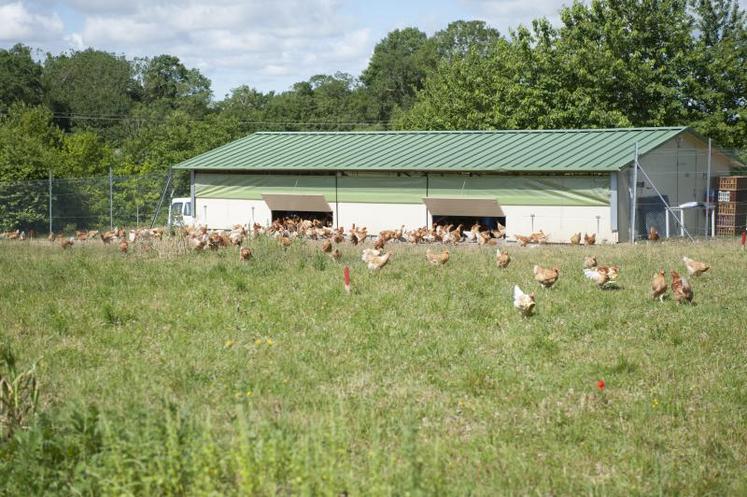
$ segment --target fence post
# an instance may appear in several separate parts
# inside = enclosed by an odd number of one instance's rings
[[[110,224],[110,230],[113,230],[113,178],[112,169],[110,166],[109,171],[109,190]]]
[[[710,197],[711,183],[711,158],[712,142],[710,137],[708,141],[707,174],[706,187],[705,212],[705,224],[706,230],[705,237],[708,238],[709,236],[709,219],[710,203],[711,195]]]
[[[49,195],[49,235],[51,235],[53,231],[53,225],[52,202],[52,172],[50,168],[49,173],[48,193]]]

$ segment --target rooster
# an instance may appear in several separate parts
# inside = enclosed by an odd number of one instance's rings
[[[594,245],[596,241],[596,233],[592,233],[591,235],[587,234],[584,234],[584,241],[586,245]]]
[[[431,264],[436,265],[443,265],[447,263],[449,259],[449,250],[445,250],[440,253],[436,253],[432,252],[429,247],[425,253],[427,261]]]
[[[660,237],[658,232],[654,226],[650,226],[647,237],[649,241],[657,241],[661,238]]]
[[[388,252],[380,256],[372,256],[368,258],[367,265],[369,270],[375,271],[379,270],[386,265],[391,257],[392,252]]]
[[[500,268],[507,268],[511,261],[511,258],[508,252],[504,251],[503,253],[498,247],[496,254],[496,265]]]
[[[581,240],[581,233],[579,232],[574,234],[570,237],[570,241],[571,245],[579,245]]]
[[[685,302],[692,303],[693,295],[693,291],[688,281],[680,276],[678,272],[674,271],[671,271],[672,283],[672,290],[676,302],[681,303]]]
[[[536,304],[535,300],[535,296],[534,292],[526,294],[515,284],[513,293],[514,299],[514,307],[519,310],[523,317],[527,317],[532,315]]]
[[[559,276],[559,270],[557,267],[549,268],[545,268],[538,265],[535,265],[533,269],[534,275],[534,279],[539,283],[545,288],[549,288],[553,286],[556,282]]]
[[[664,270],[660,269],[654,276],[651,283],[651,287],[652,291],[651,295],[654,300],[658,298],[662,303],[668,288]]]
[[[597,260],[595,256],[585,256],[583,265],[584,269],[596,267],[597,265]]]
[[[604,267],[596,267],[592,268],[584,268],[584,275],[588,278],[595,282],[599,288],[603,288],[610,280],[609,275],[608,268]]]
[[[705,263],[691,259],[687,257],[683,257],[682,259],[686,266],[689,275],[697,277],[709,270],[711,266]]]

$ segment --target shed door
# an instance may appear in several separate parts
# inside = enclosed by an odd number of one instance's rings
[[[486,199],[452,198],[439,198],[430,197],[422,199],[431,214],[441,216],[464,216],[487,217],[504,217],[504,213],[498,204],[496,200]]]
[[[269,207],[271,211],[317,212],[331,212],[333,211],[323,195],[302,195],[280,194],[262,194],[263,199]]]

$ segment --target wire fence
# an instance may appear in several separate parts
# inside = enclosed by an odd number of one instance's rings
[[[0,232],[17,229],[39,233],[68,233],[78,230],[107,230],[117,226],[138,227],[151,224],[167,179],[166,174],[155,173],[143,175],[121,176],[110,175],[81,178],[58,178],[8,183],[0,183]],[[156,221],[157,224],[166,224],[169,204],[167,199]]]
[[[685,237],[689,238],[717,236],[738,235],[745,229],[747,208],[747,191],[730,196],[731,203],[724,202],[726,192],[720,190],[719,178],[725,175],[725,160],[722,155],[700,150],[678,148],[674,150],[666,149],[650,152],[638,158],[638,172],[634,179],[635,168],[631,168],[628,188],[636,195],[636,207],[631,224],[635,240],[647,239],[652,229],[661,237]],[[634,180],[636,184],[632,189]]]

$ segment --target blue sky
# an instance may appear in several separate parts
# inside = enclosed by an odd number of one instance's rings
[[[188,67],[197,67],[212,80],[215,99],[222,99],[230,89],[245,83],[262,91],[288,89],[294,82],[304,80],[315,74],[342,71],[357,76],[366,65],[376,43],[393,29],[414,26],[430,34],[445,27],[450,21],[481,19],[505,33],[510,28],[542,15],[556,22],[559,8],[573,0],[382,0],[374,1],[335,0],[0,0],[0,48],[21,42],[44,51],[56,52],[91,47],[133,57],[153,56],[166,53],[178,56]],[[744,7],[747,0],[739,0]]]

